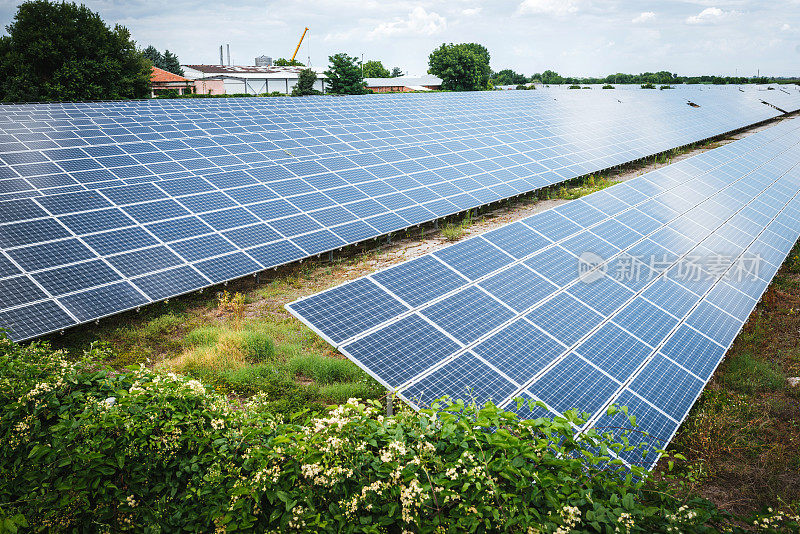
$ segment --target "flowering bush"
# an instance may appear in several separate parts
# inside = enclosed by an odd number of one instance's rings
[[[0,431],[5,445],[0,451],[0,532],[27,524],[32,531],[121,531],[170,532],[187,531],[472,532],[712,532],[724,518],[706,501],[682,502],[662,492],[646,492],[641,472],[630,472],[609,457],[607,450],[626,446],[594,433],[576,438],[572,428],[581,422],[573,412],[560,418],[523,421],[491,405],[479,410],[457,403],[419,412],[404,410],[394,417],[384,417],[378,404],[352,400],[323,414],[299,413],[285,421],[264,409],[258,396],[239,403],[209,391],[199,382],[142,368],[119,372],[99,368],[95,362],[103,359],[97,347],[75,362],[39,343],[21,347],[0,337]]]

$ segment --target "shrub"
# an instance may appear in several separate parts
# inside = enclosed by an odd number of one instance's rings
[[[464,233],[464,226],[461,224],[447,223],[442,229],[441,233],[444,238],[448,241],[457,241],[463,237]]]
[[[350,400],[318,417],[302,411],[284,421],[265,410],[260,395],[240,403],[206,390],[200,382],[143,368],[118,373],[96,367],[98,347],[74,363],[40,343],[22,347],[0,338],[0,433],[5,441],[0,453],[0,525],[31,524],[39,531],[60,530],[173,532],[184,531],[252,532],[275,531],[356,532],[400,531],[547,532],[574,530],[605,532],[712,532],[727,519],[705,500],[675,500],[664,486],[648,492],[641,469],[627,470],[608,453],[631,447],[622,436],[618,442],[592,431],[578,437],[573,430],[584,421],[571,411],[560,417],[520,421],[515,415],[489,405],[480,410],[457,402],[418,412],[404,409],[395,417],[382,417],[378,403]]]
[[[606,84],[602,86],[602,89],[614,89],[615,87],[613,85],[609,84]]]
[[[581,86],[579,85],[571,85],[567,88],[570,89],[581,89]]]
[[[646,83],[641,85],[641,89],[655,89],[655,85],[654,85],[651,83]]]

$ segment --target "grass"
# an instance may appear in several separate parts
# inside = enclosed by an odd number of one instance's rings
[[[183,352],[158,363],[157,367],[201,379],[221,391],[236,395],[264,394],[265,402],[273,404],[278,411],[289,410],[302,406],[318,408],[327,403],[347,401],[349,395],[364,398],[376,398],[382,394],[382,388],[364,372],[348,360],[332,356],[327,349],[310,340],[305,328],[300,329],[286,321],[274,321],[226,316],[220,318],[216,324],[196,327],[185,335]]]
[[[726,390],[737,393],[752,394],[778,391],[786,386],[786,377],[780,368],[775,363],[760,359],[749,353],[737,353],[732,355],[727,359],[724,372],[719,376],[720,384]]]
[[[555,198],[566,200],[573,200],[601,190],[619,183],[618,181],[609,180],[607,176],[599,175],[589,175],[589,176],[568,182],[557,187]],[[547,198],[553,198],[551,191],[547,191]]]
[[[454,242],[459,240],[465,235],[466,231],[474,222],[471,210],[467,212],[462,221],[455,223],[451,222],[447,222],[441,230],[441,235],[448,241]]]

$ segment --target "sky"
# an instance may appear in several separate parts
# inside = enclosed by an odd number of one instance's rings
[[[443,43],[476,42],[488,47],[493,70],[509,68],[527,75],[549,69],[568,76],[599,76],[617,72],[669,71],[684,75],[777,75],[800,76],[800,0],[688,0],[684,1],[598,0],[324,0],[85,0],[86,5],[99,13],[107,23],[127,26],[139,46],[151,45],[177,53],[183,64],[218,64],[220,44],[230,44],[232,64],[252,65],[256,56],[290,57],[305,26],[310,28],[297,58],[316,67],[326,67],[329,55],[339,52],[380,61],[390,69],[395,66],[414,76],[426,73],[428,53]],[[18,1],[0,0],[0,21],[4,27],[13,19]]]

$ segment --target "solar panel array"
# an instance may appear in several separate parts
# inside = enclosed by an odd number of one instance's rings
[[[699,108],[686,105],[685,95],[646,92],[559,94],[549,92],[448,94],[359,97],[196,99],[74,104],[8,105],[0,107],[0,323],[19,341],[274,267],[713,136],[779,115],[779,111],[744,93],[732,89],[707,98],[698,92]]]
[[[442,249],[295,302],[288,309],[375,378],[417,408],[445,395],[482,404],[490,400],[527,418],[558,414],[574,407],[591,415],[583,428],[614,429],[630,426],[625,415],[606,416],[610,404],[627,405],[649,438],[634,433],[631,442],[669,442],[800,234],[800,120],[787,120],[764,131]],[[622,454],[623,461],[652,467],[656,459],[634,451]],[[518,408],[515,398],[542,400],[550,410]]]

